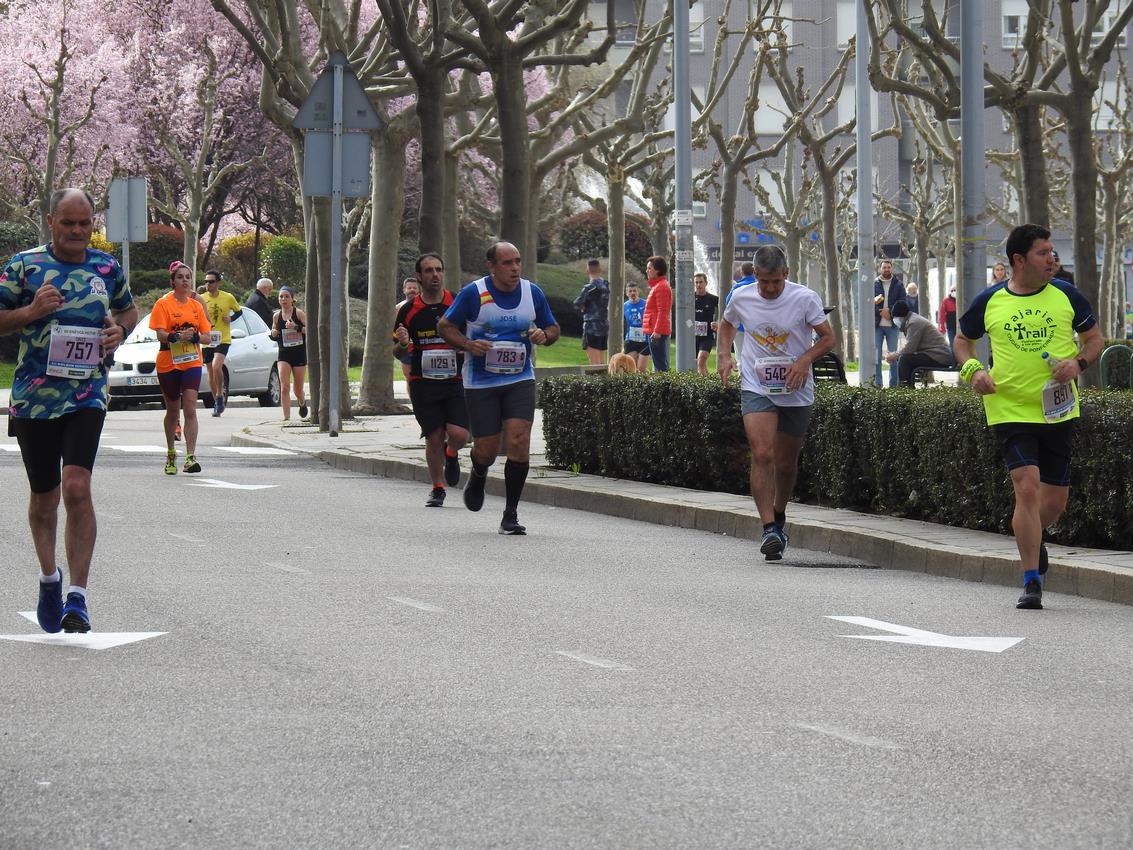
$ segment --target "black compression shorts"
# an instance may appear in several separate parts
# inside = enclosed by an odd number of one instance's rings
[[[105,410],[91,408],[78,410],[53,419],[31,419],[9,417],[9,433],[18,441],[32,493],[48,493],[60,485],[62,466],[79,466],[92,472],[105,416]]]

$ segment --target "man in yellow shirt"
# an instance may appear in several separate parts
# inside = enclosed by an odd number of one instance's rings
[[[242,311],[234,296],[230,292],[220,290],[222,274],[213,268],[205,272],[206,292],[201,295],[212,330],[208,343],[204,348],[203,361],[207,370],[209,385],[214,402],[212,416],[219,417],[225,409],[224,375],[223,365],[231,343],[231,321],[240,315]]]
[[[1071,480],[1071,464],[1075,424],[1080,412],[1076,378],[1101,355],[1104,340],[1091,306],[1083,294],[1071,284],[1055,277],[1057,263],[1048,229],[1028,223],[1013,229],[1006,242],[1006,252],[1012,267],[1011,278],[980,291],[961,318],[954,348],[961,376],[982,397],[987,421],[998,439],[1013,487],[1015,502],[1012,524],[1024,573],[1024,590],[1015,607],[1022,609],[1042,609],[1042,579],[1050,562],[1041,531],[1056,522],[1066,508]],[[994,366],[985,366],[976,358],[974,341],[988,335]]]

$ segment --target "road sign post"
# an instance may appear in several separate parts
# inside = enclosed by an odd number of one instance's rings
[[[114,178],[111,183],[106,221],[106,235],[108,241],[121,243],[122,247],[122,265],[124,274],[128,281],[130,271],[129,248],[131,242],[145,242],[148,238],[148,183],[145,177]]]
[[[343,54],[336,51],[312,88],[293,121],[293,127],[306,131],[304,140],[303,193],[310,197],[330,197],[331,236],[330,253],[330,280],[328,426],[330,436],[337,437],[341,426],[342,339],[344,334],[341,317],[344,294],[342,290],[342,206],[344,197],[366,197],[370,190],[370,132],[383,129],[384,124],[371,105],[363,88]]]

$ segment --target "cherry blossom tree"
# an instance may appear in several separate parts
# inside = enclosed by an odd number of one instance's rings
[[[38,222],[43,238],[47,238],[46,218],[49,196],[54,189],[73,184],[90,188],[98,196],[122,150],[132,136],[132,128],[120,120],[118,107],[124,87],[124,66],[112,28],[114,13],[105,4],[88,0],[13,0],[0,18],[0,39],[5,46],[0,62],[0,120],[5,130],[0,136],[0,160],[4,172],[5,204]]]

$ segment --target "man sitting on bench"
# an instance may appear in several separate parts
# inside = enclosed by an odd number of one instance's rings
[[[914,371],[919,367],[938,367],[947,369],[954,366],[954,358],[946,339],[930,321],[919,314],[911,312],[908,303],[900,300],[891,309],[892,320],[906,340],[904,345],[897,351],[885,354],[886,363],[897,363],[899,385],[914,387]]]

